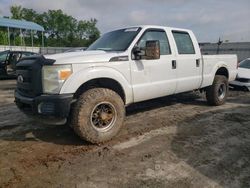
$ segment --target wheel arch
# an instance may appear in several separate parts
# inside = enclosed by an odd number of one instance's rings
[[[73,74],[66,80],[61,89],[60,94],[64,94],[69,93],[74,94],[75,97],[78,97],[80,91],[84,92],[87,89],[95,87],[101,87],[110,89],[116,92],[121,96],[123,100],[126,105],[132,103],[133,101],[133,94],[129,79],[124,75],[118,71],[112,68],[106,67],[94,67],[96,68],[91,68],[85,69],[82,71],[77,72]]]
[[[229,72],[227,68],[223,66],[221,67],[219,67],[215,73],[215,75],[218,75],[225,76],[228,80],[229,76]]]
[[[124,90],[121,84],[117,81],[111,78],[103,77],[99,78],[95,78],[88,81],[84,83],[78,88],[74,94],[74,98],[78,98],[82,93],[90,89],[99,87],[102,88],[106,88],[115,91],[122,99],[125,105],[126,103],[126,95]]]

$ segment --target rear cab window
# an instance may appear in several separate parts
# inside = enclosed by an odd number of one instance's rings
[[[177,47],[178,53],[179,54],[195,54],[195,51],[193,43],[191,38],[188,32],[180,31],[172,31],[173,36]]]

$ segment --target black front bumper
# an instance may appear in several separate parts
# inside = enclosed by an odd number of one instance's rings
[[[68,94],[48,95],[42,95],[35,97],[27,97],[23,96],[17,91],[15,91],[15,102],[19,109],[25,113],[29,115],[43,117],[50,118],[48,117],[61,118],[67,118],[69,114],[72,102],[73,102],[73,94]]]

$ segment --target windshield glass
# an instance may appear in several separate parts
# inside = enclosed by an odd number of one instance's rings
[[[141,29],[142,28],[134,27],[133,28],[129,28],[123,29],[118,30],[107,33],[102,36],[90,46],[87,50],[95,50],[114,51],[124,51],[128,48],[130,44]]]
[[[1,62],[5,61],[8,53],[8,51],[2,51],[4,52],[0,52],[0,62]]]
[[[250,69],[250,60],[246,59],[247,60],[243,60],[239,65],[240,68],[245,68]]]

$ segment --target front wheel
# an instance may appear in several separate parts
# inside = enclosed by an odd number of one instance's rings
[[[224,104],[226,100],[228,93],[228,81],[226,77],[221,75],[216,75],[214,79],[213,84],[206,89],[206,95],[207,101],[210,105],[214,105],[216,106]]]
[[[73,109],[72,114],[72,118],[71,125],[75,132],[83,139],[92,143],[101,143],[109,140],[116,135],[122,126],[124,120],[125,114],[125,110],[124,103],[120,96],[115,92],[109,89],[101,88],[95,88],[87,91],[82,94],[79,98]]]

